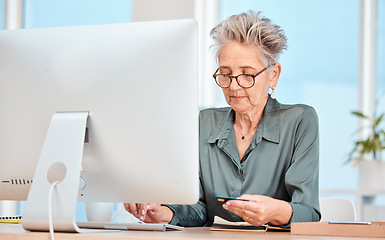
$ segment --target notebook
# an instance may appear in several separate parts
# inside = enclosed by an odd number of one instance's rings
[[[286,228],[268,225],[254,226],[246,222],[231,222],[217,216],[214,217],[214,222],[210,230],[215,231],[255,231],[259,232],[274,231],[290,231],[290,228]]]

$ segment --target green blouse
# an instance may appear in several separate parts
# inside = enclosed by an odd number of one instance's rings
[[[175,214],[170,224],[186,226],[210,226],[215,215],[219,216],[230,221],[243,221],[240,217],[216,205],[216,196],[223,196],[238,197],[243,194],[253,194],[264,195],[289,202],[293,210],[291,222],[319,221],[320,217],[319,202],[319,141],[318,118],[314,108],[304,105],[284,105],[269,97],[263,115],[256,132],[244,156],[240,162],[233,126],[235,113],[230,107],[206,109],[200,112],[200,198],[198,203],[194,205],[167,205]]]

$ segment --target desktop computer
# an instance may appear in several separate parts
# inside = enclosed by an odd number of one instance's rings
[[[177,20],[69,27],[0,31],[0,163],[0,200],[27,200],[23,216],[24,229],[48,231],[50,221],[56,231],[80,231],[75,222],[76,201],[135,202],[193,204],[199,200],[199,172],[197,84],[197,28],[195,20]],[[50,203],[52,212],[47,211]]]

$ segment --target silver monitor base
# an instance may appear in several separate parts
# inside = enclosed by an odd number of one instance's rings
[[[52,117],[32,183],[24,211],[22,224],[24,229],[28,230],[43,231],[49,231],[49,221],[48,206],[49,188],[54,181],[60,181],[53,190],[52,197],[52,218],[53,228],[55,231],[70,232],[83,232],[76,224],[76,205],[77,205],[79,181],[81,169],[87,119],[89,114],[88,112],[63,112],[61,113],[55,113]]]

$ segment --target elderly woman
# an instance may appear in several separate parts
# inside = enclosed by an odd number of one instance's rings
[[[279,26],[272,24],[270,20],[250,11],[229,18],[212,29],[211,34],[216,43],[219,66],[213,76],[218,86],[222,88],[226,100],[230,107],[206,109],[200,112],[200,198],[198,203],[194,205],[125,204],[127,210],[146,222],[160,222],[186,226],[211,226],[215,215],[231,221],[245,221],[254,225],[270,224],[277,225],[285,225],[291,222],[316,221],[320,220],[318,185],[319,152],[318,119],[314,108],[304,105],[284,105],[275,100],[274,91],[281,73],[281,65],[278,61],[280,54],[286,46],[286,38]],[[226,196],[249,200],[250,201],[230,200],[221,206],[217,205],[216,196]],[[269,87],[273,92],[269,95]]]

